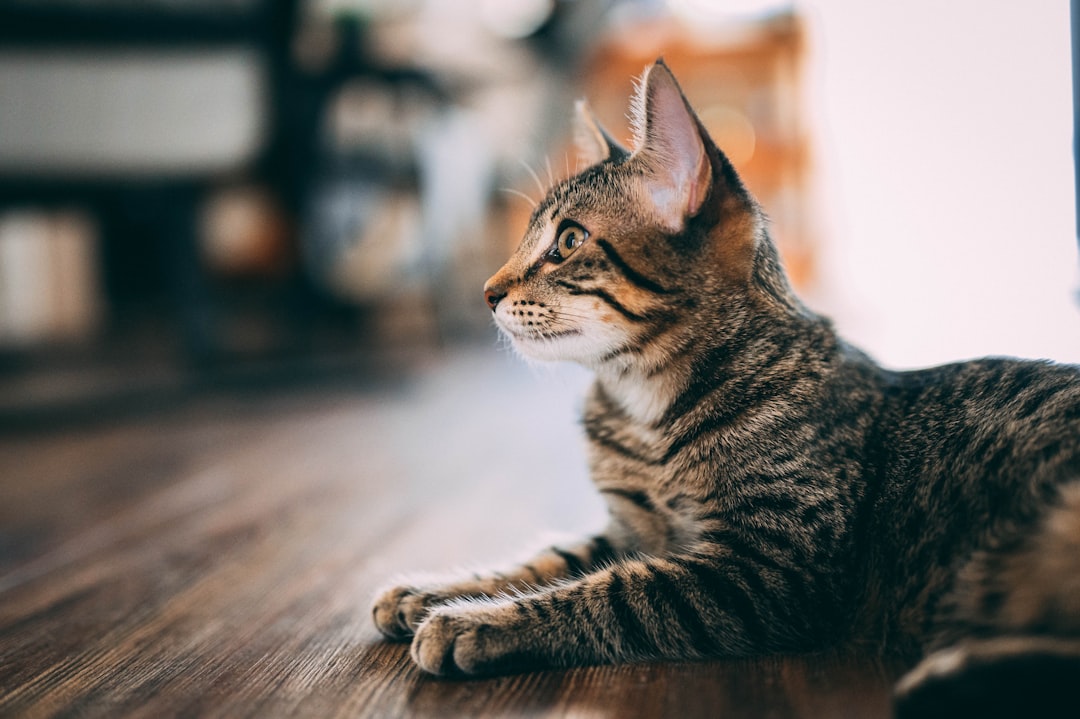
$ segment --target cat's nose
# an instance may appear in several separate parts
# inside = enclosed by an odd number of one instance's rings
[[[494,288],[486,288],[484,292],[485,300],[491,310],[495,310],[499,301],[506,296],[506,292],[502,292]]]
[[[486,281],[483,288],[485,301],[490,309],[494,312],[498,304],[507,294],[513,283],[509,270],[504,266],[501,270],[491,277]]]

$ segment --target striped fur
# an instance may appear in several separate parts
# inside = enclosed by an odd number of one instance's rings
[[[596,372],[583,417],[592,478],[611,510],[606,531],[578,545],[553,547],[521,567],[441,585],[415,583],[387,591],[374,604],[375,623],[389,638],[412,638],[412,655],[422,669],[437,674],[480,674],[605,662],[697,658],[811,650],[838,644],[870,645],[926,659],[900,686],[900,697],[914,706],[969,664],[963,656],[1053,657],[1080,666],[1080,369],[1043,362],[989,359],[910,372],[886,371],[836,335],[828,321],[805,308],[788,285],[759,209],[691,110],[664,64],[656,63],[642,79],[638,106],[639,144],[632,153],[616,145],[590,118],[580,136],[598,162],[554,188],[537,208],[521,246],[485,289],[497,323],[522,355],[541,360],[575,360]],[[557,246],[570,223],[589,234],[580,246],[561,254]]]

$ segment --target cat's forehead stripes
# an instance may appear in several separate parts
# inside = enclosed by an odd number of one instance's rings
[[[549,221],[544,223],[539,232],[535,233],[532,239],[532,242],[528,249],[525,262],[527,268],[524,272],[523,278],[528,278],[538,271],[543,262],[543,258],[548,252],[553,240],[554,229],[555,225],[553,221]]]
[[[526,277],[534,274],[554,239],[554,229],[563,209],[567,203],[567,188],[573,178],[562,182],[549,190],[548,194],[534,212],[530,224],[533,229],[538,227],[539,231],[526,238],[528,258],[526,262],[528,268],[525,272]]]

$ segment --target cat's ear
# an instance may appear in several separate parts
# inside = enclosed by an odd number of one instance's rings
[[[712,177],[712,168],[702,135],[701,126],[681,91],[674,77],[661,59],[646,70],[638,85],[638,91],[630,109],[636,137],[636,156],[641,158],[646,169],[645,178],[647,193],[653,201],[660,223],[675,232],[681,230],[686,220],[699,212],[710,188]]]
[[[574,138],[580,158],[584,164],[589,166],[597,164],[606,160],[613,156],[620,156],[629,155],[628,151],[615,141],[599,123],[584,99],[579,99],[575,104]]]

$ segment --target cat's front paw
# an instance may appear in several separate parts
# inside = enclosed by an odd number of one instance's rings
[[[500,623],[497,612],[492,614],[456,607],[435,609],[417,630],[411,648],[411,657],[422,670],[438,676],[470,676],[511,673],[538,668],[543,664],[535,648],[529,646],[527,634]]]
[[[376,600],[372,608],[373,621],[381,633],[389,639],[400,640],[411,638],[438,597],[415,587],[399,586],[383,592]]]

